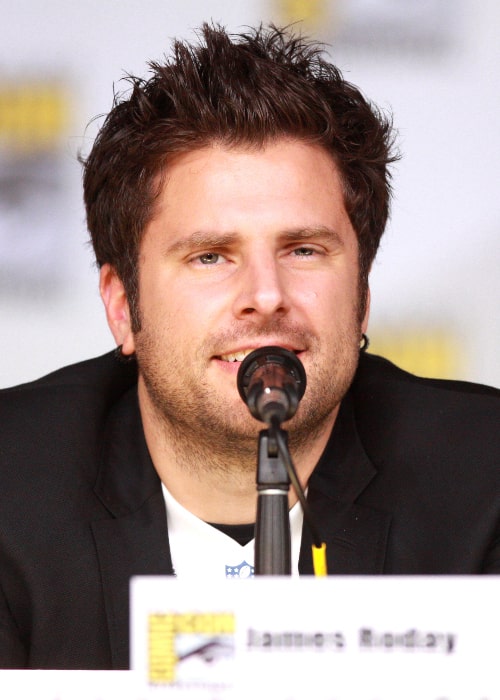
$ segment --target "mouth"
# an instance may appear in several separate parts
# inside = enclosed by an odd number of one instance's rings
[[[219,360],[232,363],[237,362],[242,362],[245,358],[247,356],[255,349],[253,348],[249,348],[247,349],[241,350],[233,353],[223,354],[217,357]]]
[[[215,359],[223,362],[234,363],[239,363],[243,361],[250,353],[257,349],[256,347],[252,347],[229,353],[216,356]],[[261,347],[267,347],[267,345],[278,345],[287,349],[293,352],[297,355],[299,355],[304,351],[297,349],[283,346],[278,343],[270,343],[266,345]]]

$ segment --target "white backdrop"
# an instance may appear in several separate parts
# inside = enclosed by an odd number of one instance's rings
[[[452,12],[442,27],[450,42],[445,51],[405,50],[397,46],[353,46],[345,40],[330,52],[344,74],[378,104],[392,109],[404,158],[395,169],[393,217],[372,274],[372,334],[374,339],[411,331],[414,336],[444,334],[455,355],[454,376],[500,386],[500,366],[497,349],[500,342],[500,288],[499,259],[500,200],[498,182],[500,151],[500,57],[499,44],[500,6],[496,0],[456,0],[448,5]],[[62,150],[65,189],[63,212],[53,216],[52,228],[59,243],[50,263],[59,281],[55,289],[19,285],[20,269],[4,269],[0,295],[0,387],[26,381],[67,363],[107,351],[113,346],[97,294],[97,275],[88,245],[81,199],[81,175],[76,156],[79,149],[88,150],[95,134],[95,125],[85,128],[94,116],[110,110],[113,85],[127,72],[145,75],[147,60],[162,58],[174,36],[193,37],[192,29],[210,18],[235,30],[262,20],[277,19],[277,1],[207,0],[89,0],[73,4],[63,0],[0,0],[0,91],[4,82],[16,83],[20,76],[57,76],[71,88],[72,115]],[[353,1],[350,8],[371,13],[398,5],[385,0]],[[335,9],[349,6],[349,0],[332,2]]]

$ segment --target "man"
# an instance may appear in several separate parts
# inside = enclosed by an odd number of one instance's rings
[[[153,64],[150,80],[133,79],[130,96],[118,99],[83,166],[88,225],[100,271],[100,290],[118,352],[59,371],[39,381],[1,392],[0,660],[3,667],[76,668],[126,668],[128,664],[128,581],[135,574],[175,574],[180,578],[203,580],[251,570],[256,497],[255,481],[257,434],[264,426],[252,417],[237,392],[236,377],[241,360],[255,348],[275,344],[297,353],[307,373],[307,389],[295,416],[285,426],[297,472],[326,545],[329,574],[471,574],[500,572],[500,495],[497,390],[470,384],[419,379],[361,351],[369,313],[368,274],[389,214],[389,164],[393,161],[391,124],[325,60],[315,45],[271,27],[231,38],[221,28],[204,26],[200,45],[175,44],[173,57],[163,65]],[[293,573],[312,574],[310,537],[292,489],[290,496]]]

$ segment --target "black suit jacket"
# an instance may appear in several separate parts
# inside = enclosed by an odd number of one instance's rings
[[[60,370],[39,381],[0,392],[0,668],[128,668],[128,628],[129,578],[137,574],[173,574],[161,486],[145,445],[136,396],[136,365],[122,363],[112,354]],[[314,517],[326,542],[329,574],[463,574],[500,573],[500,536],[499,391],[471,384],[420,379],[401,371],[383,359],[363,354],[353,386],[343,401],[330,441],[310,480],[308,497]],[[312,574],[309,531],[304,527],[299,566],[301,574]]]

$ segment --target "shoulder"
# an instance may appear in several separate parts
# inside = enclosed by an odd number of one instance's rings
[[[135,362],[125,363],[116,358],[113,352],[104,356],[65,367],[35,381],[6,389],[0,390],[0,460],[8,465],[29,463],[30,457],[34,457],[40,466],[58,456],[60,462],[68,455],[81,455],[82,461],[90,452],[111,408],[136,381],[137,373]]]
[[[500,390],[490,386],[465,381],[436,379],[420,377],[403,370],[384,358],[366,353],[362,353],[355,379],[354,385],[357,390],[375,396],[379,394],[387,395],[389,389],[398,395],[398,391],[405,395],[409,394],[429,397],[454,400],[467,397],[488,397],[493,401],[500,399]]]
[[[430,379],[418,377],[402,370],[383,358],[366,354],[361,356],[359,367],[352,388],[357,422],[364,441],[371,446],[391,443],[395,446],[404,444],[409,454],[414,444],[427,445],[433,450],[444,445],[458,454],[466,446],[476,452],[499,456],[500,391],[492,387],[461,381]]]
[[[135,362],[128,362],[119,360],[113,351],[99,357],[73,364],[55,371],[37,380],[0,390],[0,412],[8,409],[10,413],[14,407],[28,411],[34,406],[38,408],[45,404],[53,403],[57,405],[65,398],[74,397],[75,403],[86,399],[105,403],[113,400],[123,393],[137,381],[137,370]]]

